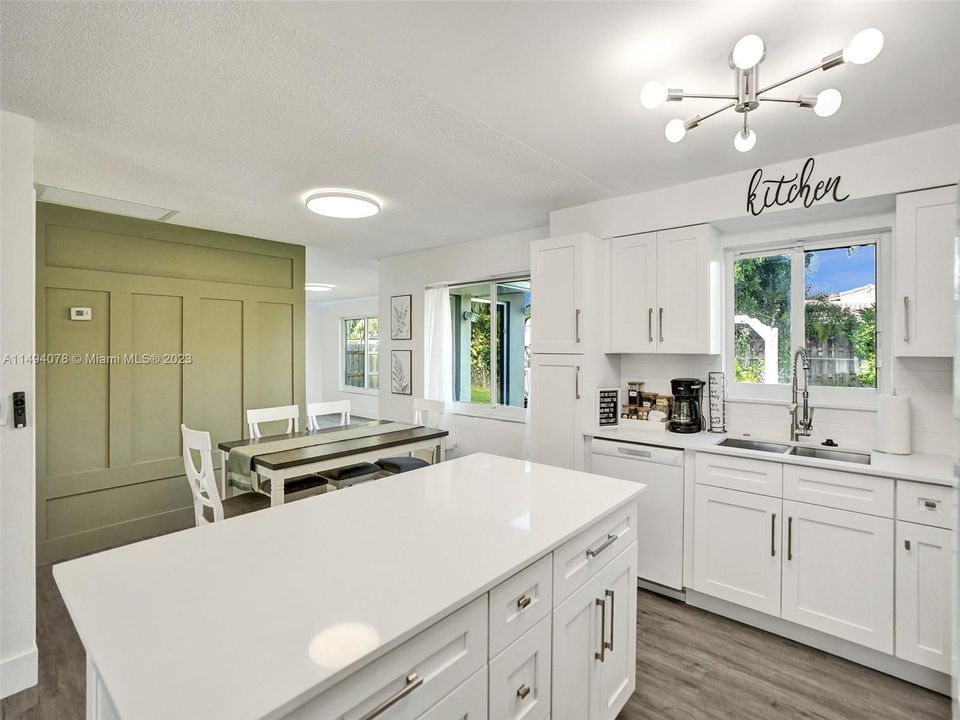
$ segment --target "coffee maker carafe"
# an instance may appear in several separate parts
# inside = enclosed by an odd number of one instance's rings
[[[671,380],[671,391],[674,397],[672,413],[667,430],[678,433],[693,433],[700,432],[703,428],[703,419],[701,411],[701,403],[703,384],[702,380],[691,378],[677,378]]]

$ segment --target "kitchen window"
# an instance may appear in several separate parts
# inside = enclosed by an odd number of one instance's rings
[[[732,298],[728,298],[727,374],[733,379],[733,397],[781,399],[786,398],[791,380],[793,351],[800,346],[806,347],[810,361],[809,387],[821,399],[868,400],[868,393],[875,393],[878,386],[878,262],[879,236],[809,241],[787,247],[733,252],[729,271]]]
[[[343,334],[343,345],[342,365],[343,371],[343,391],[376,391],[379,386],[378,378],[379,366],[379,326],[377,317],[344,318],[342,322]]]
[[[453,398],[459,405],[485,406],[489,408],[515,408],[522,411],[527,405],[529,386],[530,331],[530,281],[528,277],[449,287],[452,324]]]

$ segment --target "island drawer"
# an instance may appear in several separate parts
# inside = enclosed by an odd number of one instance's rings
[[[905,481],[898,481],[896,490],[897,506],[896,519],[953,530],[957,530],[957,491],[949,487]]]
[[[636,540],[637,503],[631,502],[618,510],[606,516],[555,550],[553,554],[553,606],[556,607],[627,547]]]
[[[550,617],[545,617],[489,663],[489,720],[547,720],[550,713],[551,683],[551,644],[552,630]]]
[[[487,596],[484,595],[414,637],[295,710],[287,717],[297,720],[360,720],[379,709],[391,720],[415,720],[484,666],[487,660]],[[331,668],[348,664],[372,648],[351,647],[351,640],[366,639],[367,634],[345,625],[337,631],[338,626],[332,627],[330,642],[318,645],[311,659],[320,664],[328,663]],[[329,648],[330,658],[324,657],[324,648]],[[345,654],[338,656],[335,652],[341,648]]]
[[[894,480],[886,478],[796,465],[784,466],[783,495],[784,499],[889,518],[894,517]]]
[[[541,619],[550,613],[552,608],[552,557],[547,555],[514,575],[490,591],[489,598],[489,657],[494,657],[537,623]]]
[[[454,718],[458,720],[488,720],[488,700],[487,671],[485,667],[440,701],[416,720],[450,720]],[[384,715],[384,720],[389,716]]]
[[[725,455],[706,453],[696,454],[696,470],[695,483],[777,497],[782,497],[783,467],[781,463],[763,461]]]

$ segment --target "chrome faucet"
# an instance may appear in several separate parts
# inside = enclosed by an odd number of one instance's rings
[[[812,434],[813,420],[813,409],[809,404],[809,394],[808,390],[810,365],[805,347],[801,347],[796,350],[793,357],[792,382],[792,402],[787,408],[791,415],[791,441],[797,442],[800,437],[807,437]],[[802,417],[798,417],[799,406],[798,402],[799,382],[798,364],[803,373],[802,408]]]

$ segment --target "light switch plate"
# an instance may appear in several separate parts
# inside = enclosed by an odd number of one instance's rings
[[[88,307],[70,307],[70,319],[73,320],[87,321],[92,319],[92,309]]]

